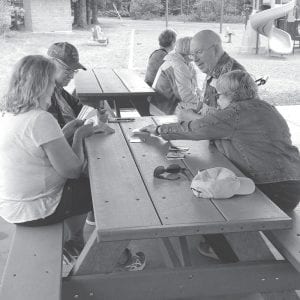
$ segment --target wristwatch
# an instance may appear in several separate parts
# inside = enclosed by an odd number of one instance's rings
[[[155,130],[156,135],[160,135],[161,132],[160,131],[161,125],[158,125]]]

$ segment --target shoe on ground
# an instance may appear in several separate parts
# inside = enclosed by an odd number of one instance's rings
[[[142,252],[137,252],[136,254],[131,256],[130,258],[123,267],[124,270],[129,271],[140,271],[144,269],[146,265],[146,258],[144,253]]]
[[[207,243],[203,242],[199,242],[198,246],[197,247],[198,252],[202,255],[216,260],[219,260],[219,258],[212,248]]]
[[[76,262],[76,258],[72,256],[67,249],[63,248],[63,256],[62,273],[62,277],[64,278],[68,277],[71,273],[74,266]]]
[[[77,259],[84,247],[84,242],[81,242],[73,240],[69,240],[64,243],[64,248],[63,246],[64,251],[68,254],[73,258]]]
[[[95,226],[96,225],[95,221],[94,212],[90,211],[92,212],[89,212],[86,219],[86,223],[91,226]]]

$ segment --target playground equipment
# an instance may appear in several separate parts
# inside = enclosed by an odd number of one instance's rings
[[[93,41],[98,42],[96,43],[103,46],[107,46],[109,42],[109,41],[108,37],[104,34],[100,26],[98,25],[97,25],[92,28],[92,35]]]
[[[264,35],[268,38],[269,50],[275,53],[283,55],[292,53],[293,49],[293,43],[290,34],[283,30],[279,29],[274,26],[274,20],[285,16],[294,9],[296,4],[296,0],[291,0],[290,2],[281,6],[274,7],[260,12],[255,13],[250,16],[250,23],[252,28],[260,34]]]

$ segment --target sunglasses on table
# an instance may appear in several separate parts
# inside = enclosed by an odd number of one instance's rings
[[[182,173],[185,175],[186,168],[184,168],[177,164],[172,164],[167,167],[161,166],[156,167],[153,174],[155,178],[163,179],[168,180],[176,180],[180,179],[180,176],[174,177],[168,177],[168,175],[173,174],[177,174]],[[167,177],[162,175],[166,173],[167,173]]]

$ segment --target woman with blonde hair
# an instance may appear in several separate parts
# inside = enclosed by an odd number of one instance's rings
[[[86,215],[92,208],[92,201],[88,179],[80,177],[85,161],[83,146],[83,139],[93,134],[94,130],[92,124],[82,125],[75,130],[72,146],[70,146],[56,120],[47,110],[51,102],[51,97],[55,84],[55,65],[48,59],[39,55],[31,55],[23,58],[17,63],[11,77],[7,94],[0,100],[0,125],[1,129],[0,134],[0,216],[8,222],[28,226],[39,226],[56,223],[65,220],[69,230],[68,243],[80,251],[83,246],[83,227]]]
[[[70,147],[57,121],[47,110],[51,103],[51,97],[55,84],[55,65],[48,59],[39,55],[31,55],[23,58],[15,66],[6,96],[1,99],[0,104],[0,158],[0,216],[8,222],[26,226],[41,226],[65,221],[68,235],[65,235],[65,249],[71,254],[78,256],[84,246],[83,229],[87,213],[92,210],[92,200],[89,179],[81,176],[85,163],[83,144],[84,138],[93,135],[95,129],[92,124],[83,125],[83,121],[78,123],[78,127],[69,128],[68,135],[74,136]],[[119,259],[119,265],[129,271],[135,271],[142,270],[145,266],[146,261],[144,253],[140,252],[133,256],[128,248]],[[99,128],[105,130],[105,125],[100,124]],[[74,132],[69,131],[73,128]]]

